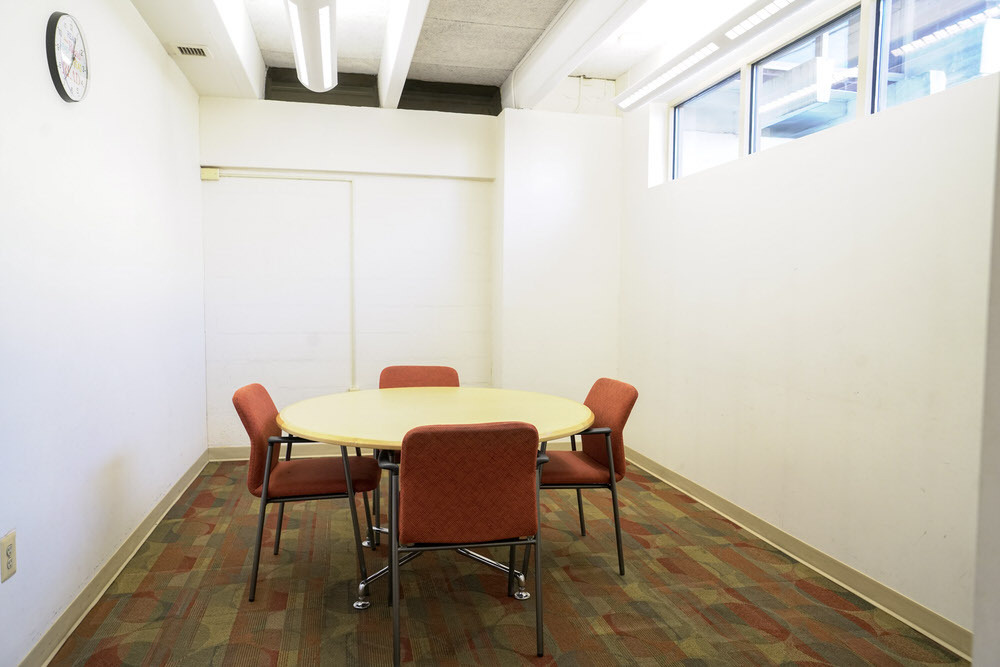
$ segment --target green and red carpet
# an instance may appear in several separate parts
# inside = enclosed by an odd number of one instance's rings
[[[417,664],[702,665],[869,665],[969,664],[899,621],[799,563],[674,488],[633,467],[620,485],[627,574],[618,576],[609,492],[584,491],[588,535],[580,537],[574,492],[544,491],[542,501],[546,657],[535,658],[534,603],[506,597],[506,576],[451,552],[426,553],[402,568],[403,659]],[[246,601],[259,502],[246,491],[244,462],[209,463],[56,655],[53,665],[391,665],[391,623],[384,578],[374,584],[371,609],[354,611],[357,580],[350,516],[344,499],[287,504],[279,556],[271,554],[277,511],[273,507],[266,525],[256,602]],[[385,565],[386,544],[366,554],[370,571]],[[492,554],[502,560],[507,549]]]

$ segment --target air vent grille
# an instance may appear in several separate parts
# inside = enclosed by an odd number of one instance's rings
[[[176,52],[180,55],[206,58],[210,57],[210,53],[205,47],[189,45],[176,45]]]

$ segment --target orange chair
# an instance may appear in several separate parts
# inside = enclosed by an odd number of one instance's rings
[[[459,375],[455,369],[446,366],[397,365],[387,367],[382,370],[379,380],[379,389],[426,387],[459,387]],[[380,543],[380,534],[386,531],[381,525],[380,489],[376,488],[373,499],[375,519],[374,539],[366,541],[365,545],[375,549]]]
[[[425,551],[453,549],[479,562],[508,573],[508,595],[513,577],[518,577],[518,599],[528,599],[523,575],[469,549],[476,547],[509,547],[511,563],[518,545],[535,546],[536,655],[543,656],[543,620],[538,499],[542,465],[549,459],[538,451],[538,433],[534,426],[519,421],[487,424],[424,426],[412,429],[404,436],[397,464],[389,452],[383,452],[378,463],[390,472],[390,580],[393,621],[394,665],[400,664],[400,606],[399,565],[404,562]]]
[[[459,377],[457,372],[454,368],[443,366],[424,366],[403,365],[386,367],[380,374],[379,389],[414,387],[459,387]]]
[[[268,503],[279,503],[279,513],[273,553],[278,554],[284,507],[286,502],[335,498],[348,498],[362,579],[368,578],[362,550],[354,493],[369,491],[377,487],[382,472],[374,458],[361,456],[349,457],[345,447],[341,447],[341,459],[331,458],[291,459],[292,443],[309,442],[298,437],[283,437],[276,421],[278,411],[265,388],[259,384],[251,384],[237,390],[233,397],[233,403],[250,438],[251,450],[248,466],[247,486],[251,494],[261,499],[250,586],[249,600],[254,601],[265,516]],[[280,445],[286,444],[285,460],[280,460]],[[369,515],[368,524],[371,531],[371,519]]]
[[[582,433],[582,451],[576,451],[576,436],[571,436],[571,452],[547,452],[550,460],[543,470],[541,482],[541,489],[575,489],[577,495],[581,534],[586,535],[581,489],[603,488],[611,490],[620,574],[625,575],[617,486],[617,482],[624,477],[626,466],[623,436],[623,430],[639,394],[632,385],[611,379],[603,378],[596,381],[584,402],[595,414],[593,426]]]

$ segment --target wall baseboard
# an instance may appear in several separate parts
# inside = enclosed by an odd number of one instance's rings
[[[202,453],[135,529],[57,619],[20,663],[21,667],[31,667],[48,664],[67,639],[103,595],[181,495],[202,471],[209,461],[208,451]]]
[[[250,445],[238,445],[232,446],[224,445],[222,446],[208,446],[207,451],[207,457],[209,462],[232,461],[248,461],[250,454]],[[340,447],[336,445],[309,442],[311,443],[295,443],[292,450],[294,458],[340,456]],[[353,447],[348,451],[353,454]]]
[[[800,562],[877,606],[923,634],[969,660],[972,652],[972,632],[859,571],[783,531],[722,497],[630,448],[626,448],[627,460],[716,511]]]

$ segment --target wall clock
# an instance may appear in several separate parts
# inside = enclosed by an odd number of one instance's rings
[[[76,20],[68,14],[56,12],[49,17],[46,33],[46,46],[49,68],[53,83],[61,98],[68,102],[77,102],[83,99],[87,91],[89,79],[89,66],[87,50],[82,30]]]

